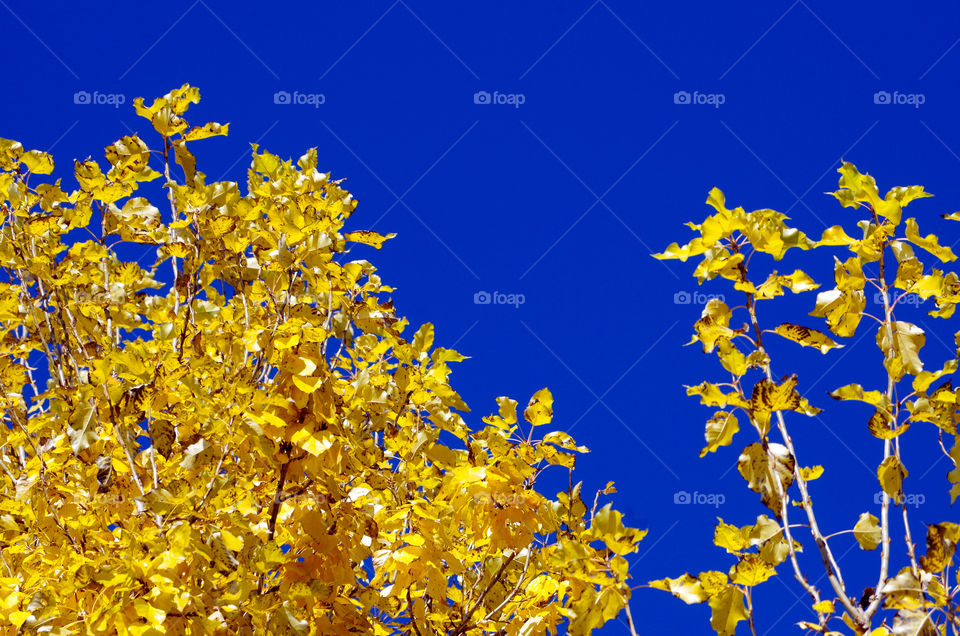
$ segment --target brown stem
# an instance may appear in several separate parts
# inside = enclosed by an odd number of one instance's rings
[[[500,604],[488,613],[484,620],[485,621],[490,619],[504,608],[516,595],[519,591],[523,582],[525,579],[529,564],[533,546],[533,544],[531,544],[526,547],[527,554],[522,572],[521,573],[514,588],[503,600]],[[629,607],[627,604],[627,610],[629,614]]]
[[[225,458],[229,453],[230,444],[228,442],[225,446],[217,465],[208,485],[204,495],[198,505],[196,506],[195,511],[199,511],[204,506],[212,491],[216,481],[216,478],[220,471]]]
[[[510,556],[506,559],[495,574],[491,581],[480,595],[471,608],[464,615],[461,622],[458,626],[451,634],[451,636],[458,636],[465,633],[468,628],[468,625],[472,616],[480,606],[487,595],[490,591],[501,579],[506,569],[512,562],[516,556],[517,552],[512,552]]]
[[[284,443],[282,449],[286,455],[286,459],[281,466],[279,477],[272,505],[270,518],[268,526],[269,530],[269,536],[268,541],[273,541],[275,534],[275,527],[280,507],[282,503],[281,497],[290,462],[289,456],[291,448],[289,443]],[[261,573],[258,580],[257,593],[261,594],[263,589],[264,575]]]
[[[282,501],[282,493],[284,484],[289,467],[290,462],[288,461],[282,464],[275,494],[274,500],[272,506],[269,524],[269,540],[273,540],[275,533],[275,527],[278,514]]]
[[[418,636],[422,636],[413,611],[413,600],[412,600],[410,588],[405,591],[407,592],[408,608],[410,622],[414,628],[414,630]]]

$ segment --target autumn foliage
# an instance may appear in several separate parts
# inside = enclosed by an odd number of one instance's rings
[[[0,569],[0,629],[14,633],[159,633],[498,634],[587,633],[620,614],[630,596],[626,558],[645,533],[623,525],[621,514],[601,501],[614,487],[587,497],[571,476],[569,489],[550,497],[535,488],[544,469],[571,470],[582,447],[563,431],[549,432],[554,398],[544,388],[518,413],[518,403],[501,396],[496,414],[467,423],[467,406],[449,383],[450,366],[465,356],[434,344],[433,325],[410,329],[373,266],[360,257],[390,238],[370,231],[343,229],[358,204],[339,182],[319,170],[316,148],[291,163],[254,146],[246,182],[208,182],[190,149],[195,142],[229,132],[226,123],[191,127],[183,117],[200,92],[186,84],[147,105],[137,98],[136,112],[150,123],[152,142],[132,133],[106,147],[106,164],[90,159],[73,163],[77,189],[41,180],[55,171],[52,156],[0,139],[0,268]],[[156,255],[149,267],[118,255],[132,243]],[[709,321],[729,352],[724,310],[714,307]],[[737,271],[735,262],[708,273]]]
[[[734,558],[729,571],[709,571],[649,582],[651,587],[664,590],[690,604],[709,603],[712,628],[721,636],[732,635],[745,620],[751,633],[770,633],[755,621],[753,590],[776,574],[793,575],[818,618],[798,624],[806,633],[932,636],[960,633],[960,571],[951,570],[960,524],[946,520],[927,525],[925,536],[914,536],[904,486],[910,475],[900,451],[910,428],[934,427],[940,442],[927,447],[928,455],[945,454],[953,468],[942,482],[953,502],[960,493],[960,444],[957,439],[960,393],[947,378],[956,372],[960,355],[960,331],[956,332],[957,355],[926,368],[920,354],[927,340],[923,328],[902,318],[910,312],[910,295],[936,303],[929,316],[950,319],[960,301],[960,278],[953,272],[926,266],[924,252],[944,264],[957,258],[934,234],[922,236],[915,218],[903,218],[903,207],[928,195],[921,186],[894,187],[882,199],[873,177],[844,162],[836,198],[850,213],[853,237],[840,224],[824,230],[818,241],[787,224],[787,216],[769,209],[728,209],[722,192],[714,187],[706,202],[716,211],[699,223],[687,224],[700,235],[684,246],[672,243],[657,259],[700,259],[694,273],[700,282],[725,278],[743,303],[732,308],[719,299],[709,301],[695,325],[692,343],[700,342],[705,353],[716,353],[729,381],[688,386],[687,393],[715,411],[706,424],[704,455],[735,443],[741,447],[737,468],[768,512],[742,526],[718,521],[713,542]],[[798,392],[799,378],[788,370],[791,358],[773,360],[765,344],[779,338],[832,355],[842,342],[865,330],[875,331],[876,365],[886,380],[884,387],[843,386],[830,392],[832,399],[862,402],[862,435],[876,440],[862,456],[875,464],[880,497],[876,511],[850,511],[848,527],[826,529],[818,519],[812,482],[832,467],[817,465],[819,449],[795,447],[788,425],[822,412]],[[831,335],[807,325],[821,323],[804,317],[801,324],[764,322],[765,309],[788,291],[797,294],[821,287],[806,272],[754,274],[767,257],[777,263],[789,249],[823,251],[845,252],[843,259],[833,256],[834,287],[818,293],[808,316],[822,320]],[[837,542],[850,541],[850,533],[862,550],[878,550],[875,577],[863,594],[846,581],[836,555]],[[818,553],[819,569],[804,568],[796,554],[802,550]],[[901,515],[905,534],[892,543],[891,515]],[[890,552],[900,549],[907,566],[893,572]],[[873,313],[867,310],[868,293],[879,299]],[[957,222],[960,213],[943,216]]]

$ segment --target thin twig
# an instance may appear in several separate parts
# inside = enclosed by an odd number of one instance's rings
[[[268,541],[273,541],[275,534],[275,530],[276,522],[281,504],[281,496],[284,484],[290,463],[289,458],[290,447],[288,443],[284,443],[284,450],[286,454],[286,461],[281,465],[279,477],[272,505],[270,518],[268,526],[269,530],[269,536]],[[263,589],[264,575],[261,573],[258,580],[257,590],[258,594],[262,594]]]
[[[468,625],[472,616],[480,606],[487,595],[495,585],[499,582],[505,571],[515,558],[518,553],[512,552],[508,558],[504,561],[490,582],[474,603],[467,613],[465,613],[460,624],[451,634],[451,636],[457,636],[464,633],[468,629]]]
[[[869,622],[872,617],[880,608],[884,597],[880,592],[887,579],[889,571],[890,553],[890,532],[889,515],[890,499],[885,490],[881,494],[881,544],[880,569],[874,597],[863,613],[865,618]],[[892,318],[892,309],[885,280],[885,260],[886,244],[881,250],[878,265],[878,283],[883,301],[885,318],[883,326],[888,344],[893,347]],[[895,381],[892,375],[887,371],[888,379],[886,393],[887,399],[892,401],[895,394]],[[892,444],[890,439],[884,439],[883,444],[883,460],[891,456]],[[899,409],[899,402],[892,402],[894,406],[893,418],[895,422]],[[879,222],[874,212],[874,222]]]
[[[626,615],[628,622],[628,627],[630,630],[631,636],[638,636],[633,618],[631,612],[628,599],[624,605]],[[751,628],[752,626],[752,611],[750,616],[751,620]]]
[[[868,623],[859,607],[848,597],[840,570],[827,542],[820,531],[806,484],[800,469],[801,464],[797,458],[797,454],[781,411],[775,411],[777,426],[789,455],[794,458],[793,477],[801,496],[800,504],[807,516],[811,534],[819,550],[828,579],[841,604],[855,623],[862,626]],[[754,294],[747,292],[747,307],[756,338],[758,351],[765,352],[763,346],[762,331],[757,318]],[[769,355],[763,368],[768,382],[774,382]],[[786,495],[780,479],[776,475],[774,479],[782,501]],[[739,266],[741,280],[748,283],[746,269],[742,263]]]

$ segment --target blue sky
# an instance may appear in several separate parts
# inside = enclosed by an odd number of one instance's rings
[[[478,418],[494,410],[498,394],[524,401],[545,384],[555,393],[556,424],[594,450],[578,462],[587,493],[614,479],[627,523],[651,530],[630,568],[637,582],[704,569],[729,569],[731,558],[710,544],[715,516],[742,526],[766,511],[734,469],[739,449],[755,440],[743,431],[732,446],[698,460],[708,410],[684,395],[683,385],[724,378],[716,359],[685,347],[705,293],[731,293],[722,286],[697,288],[692,263],[656,262],[648,254],[693,236],[681,223],[706,216],[705,194],[718,185],[732,204],[785,211],[796,226],[817,237],[825,225],[850,224],[850,212],[822,193],[836,188],[841,156],[876,177],[881,189],[920,183],[937,196],[910,206],[924,232],[937,232],[949,246],[960,236],[939,214],[960,210],[960,120],[956,117],[960,63],[960,8],[942,3],[848,5],[808,0],[760,3],[660,3],[615,1],[459,3],[427,1],[243,4],[213,0],[45,5],[4,0],[0,14],[8,60],[0,135],[53,152],[70,187],[70,159],[102,155],[102,147],[134,129],[152,141],[144,122],[133,113],[134,96],[155,97],[188,81],[204,95],[190,121],[230,121],[232,134],[195,147],[209,178],[243,179],[251,141],[285,157],[318,146],[321,168],[343,178],[360,203],[352,226],[399,234],[381,251],[369,256],[395,291],[395,303],[413,324],[435,322],[438,342],[472,357],[456,368],[452,380]],[[878,389],[883,375],[869,325],[831,355],[774,347],[774,373],[799,372],[803,394],[826,411],[820,419],[789,418],[802,463],[828,467],[812,488],[826,533],[851,528],[862,511],[873,510],[881,443],[867,435],[863,408],[831,401],[826,392],[853,381]],[[908,493],[916,494],[915,533],[922,543],[922,524],[951,519],[945,477],[948,467],[930,430],[917,426],[905,443]],[[783,633],[812,615],[786,566],[756,591],[758,633]],[[631,606],[650,633],[709,634],[707,607],[689,607],[661,592],[638,590]],[[854,593],[876,581],[876,559],[845,534],[832,542]],[[935,323],[920,311],[907,317],[929,330],[925,362],[934,368],[953,355],[950,321]],[[802,266],[830,288],[832,262],[813,266],[809,253],[786,259],[780,271]],[[719,505],[673,503],[679,491],[723,496]],[[781,302],[795,317],[812,309],[813,293]],[[813,582],[823,573],[808,539],[807,563]],[[602,634],[626,633],[625,626],[613,622]]]

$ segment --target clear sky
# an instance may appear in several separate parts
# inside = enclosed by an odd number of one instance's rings
[[[186,82],[200,87],[204,102],[190,110],[191,122],[230,121],[230,135],[193,146],[210,179],[244,180],[250,141],[286,158],[317,145],[322,169],[343,178],[360,203],[350,227],[399,234],[379,252],[364,253],[396,289],[394,301],[412,323],[435,322],[438,342],[472,357],[455,368],[453,382],[478,418],[495,410],[494,396],[508,395],[523,402],[544,384],[555,394],[556,424],[594,451],[578,461],[586,493],[614,479],[627,524],[650,529],[630,569],[637,582],[704,569],[728,570],[734,560],[710,542],[716,516],[742,526],[766,511],[734,468],[740,449],[755,438],[743,430],[731,446],[700,460],[704,422],[712,412],[684,395],[683,385],[725,377],[715,358],[685,344],[701,308],[701,293],[732,293],[725,286],[697,288],[692,263],[657,262],[648,255],[693,234],[681,223],[704,218],[708,189],[720,186],[730,204],[786,212],[797,226],[818,238],[825,225],[844,224],[852,234],[851,212],[823,193],[836,189],[841,156],[876,177],[881,189],[920,183],[937,196],[910,205],[924,232],[937,232],[949,246],[960,238],[959,227],[937,217],[960,209],[960,120],[957,116],[960,9],[949,3],[841,3],[812,1],[700,3],[611,0],[470,3],[417,0],[332,3],[191,1],[44,3],[0,0],[6,70],[0,110],[0,136],[20,140],[26,148],[52,149],[67,190],[74,187],[70,161],[90,155],[102,160],[102,147],[134,129],[155,142],[148,125],[133,113],[133,97],[154,98]],[[784,346],[774,372],[798,371],[802,393],[826,411],[821,418],[789,417],[802,464],[825,464],[826,475],[811,485],[827,533],[851,528],[862,511],[873,510],[881,443],[867,434],[863,406],[833,403],[826,392],[853,381],[880,389],[882,371],[871,325],[830,355]],[[957,518],[946,495],[947,460],[937,453],[933,431],[919,426],[906,437],[907,492],[917,496],[914,533],[922,543],[923,524]],[[786,565],[756,592],[760,633],[787,633],[813,615]],[[631,607],[649,633],[708,634],[708,607],[688,607],[661,591],[637,590]],[[854,593],[876,582],[877,553],[862,553],[849,534],[831,541]],[[933,368],[952,356],[956,319],[935,323],[921,311],[910,318],[929,331],[925,361]],[[807,266],[817,252],[788,257],[779,269],[804,268],[830,288],[832,263]],[[812,541],[800,530],[811,580],[827,588]],[[812,309],[813,292],[780,304],[796,317]],[[674,503],[680,491],[704,495],[716,505]],[[602,634],[627,633],[615,621]]]

